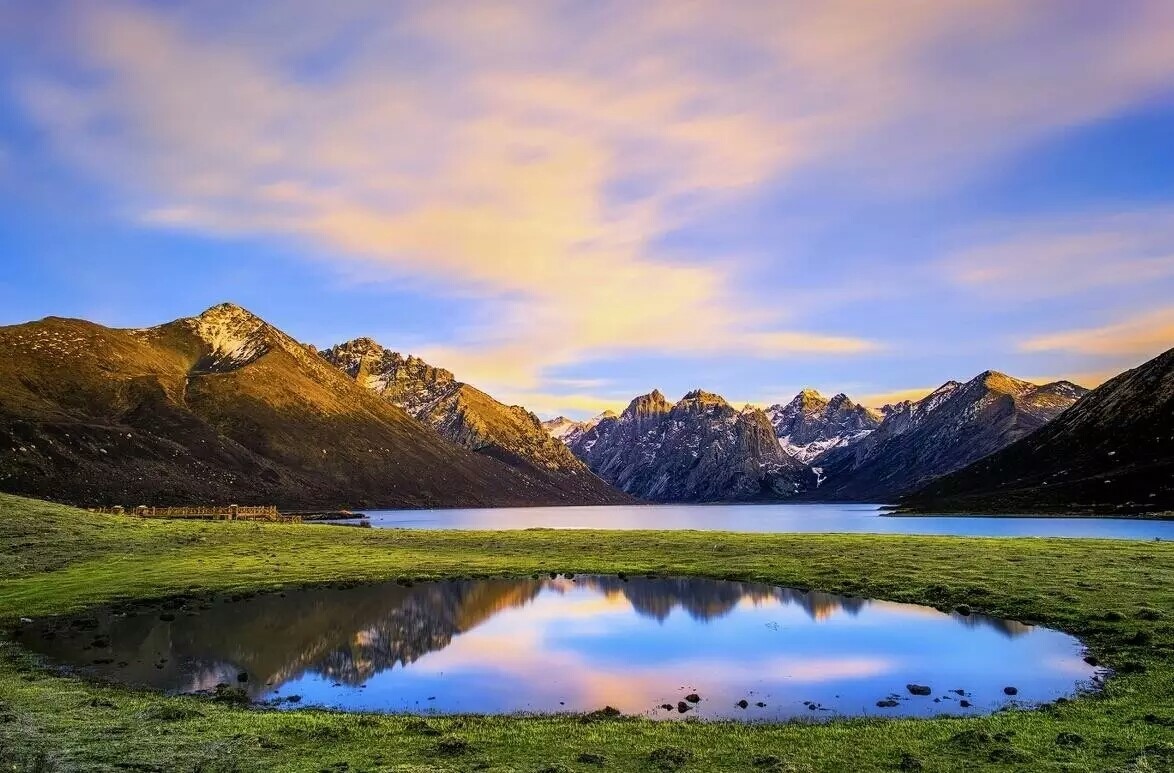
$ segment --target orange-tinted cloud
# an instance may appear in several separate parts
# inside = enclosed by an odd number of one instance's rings
[[[846,356],[878,350],[870,335],[824,330],[783,299],[761,300],[742,281],[738,254],[686,261],[658,246],[660,238],[702,211],[746,197],[814,163],[851,170],[861,186],[926,185],[1054,130],[1106,114],[1167,87],[1174,70],[1174,5],[1139,1],[1093,25],[1053,28],[1069,12],[1066,2],[827,2],[823,3],[605,2],[566,7],[537,2],[449,3],[356,3],[340,8],[309,2],[243,4],[230,23],[211,24],[190,8],[129,3],[80,4],[48,33],[64,58],[98,77],[62,80],[39,73],[18,84],[25,104],[64,157],[123,190],[126,208],[143,222],[213,233],[278,237],[339,261],[357,262],[479,310],[476,322],[432,350],[443,364],[485,388],[542,391],[549,369],[615,353],[734,353],[773,358],[796,354]],[[296,66],[325,50],[338,60],[318,73]],[[335,37],[356,26],[364,32],[343,55],[333,50]]]
[[[1020,343],[1020,350],[1028,352],[1056,351],[1090,355],[1139,357],[1149,358],[1161,353],[1174,346],[1174,305],[1140,313],[1121,321],[1101,326],[1064,331],[1033,337]]]

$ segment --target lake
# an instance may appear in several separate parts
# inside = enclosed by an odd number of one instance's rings
[[[35,620],[19,629],[20,643],[53,662],[96,677],[176,693],[211,691],[219,684],[242,688],[252,700],[288,708],[322,706],[353,710],[428,713],[590,712],[609,705],[624,713],[662,719],[690,717],[763,721],[855,715],[893,716],[974,715],[1009,705],[1036,705],[1094,685],[1099,672],[1083,661],[1080,641],[1068,635],[1015,621],[940,612],[931,608],[745,583],[704,579],[544,575],[539,578],[453,581],[332,587],[109,607],[72,617]]]
[[[993,537],[1025,536],[1136,539],[1174,539],[1174,521],[1099,518],[981,517],[941,516],[896,517],[880,515],[883,506],[854,504],[713,504],[709,505],[661,505],[368,511],[371,526],[378,528],[449,529],[493,530],[537,528],[630,530],[635,529],[683,529],[770,533],[867,533]]]

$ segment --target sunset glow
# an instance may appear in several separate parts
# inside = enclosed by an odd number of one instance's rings
[[[743,401],[770,405],[808,386],[881,405],[987,369],[1090,383],[1154,356],[1174,341],[1174,152],[1168,140],[1174,116],[1174,4],[1160,0],[1118,2],[545,3],[353,2],[164,3],[47,1],[0,8],[0,233],[6,271],[0,281],[0,325],[51,315],[80,317],[115,326],[148,326],[231,299],[320,348],[361,335],[425,358],[504,400],[546,415],[588,416],[657,386],[673,398],[697,386]]]

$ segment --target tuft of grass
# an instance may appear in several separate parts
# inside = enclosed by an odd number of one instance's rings
[[[862,718],[815,723],[660,722],[623,716],[453,716],[361,715],[314,709],[278,711],[196,697],[161,695],[49,673],[15,643],[0,636],[0,769],[320,770],[324,768],[413,771],[486,769],[532,771],[551,765],[612,770],[653,771],[675,764],[685,771],[891,771],[917,762],[925,770],[1165,770],[1174,762],[1174,668],[1174,546],[1168,543],[1045,539],[985,539],[856,535],[769,535],[642,531],[412,532],[236,522],[182,523],[100,515],[0,494],[0,630],[9,630],[19,618],[74,612],[99,604],[213,594],[238,595],[305,585],[470,576],[529,577],[554,568],[581,573],[729,578],[954,609],[967,604],[975,613],[1044,624],[1082,637],[1097,660],[1115,672],[1102,691],[1032,711],[1012,710],[984,716],[919,719]],[[440,750],[457,741],[467,744],[459,754]]]

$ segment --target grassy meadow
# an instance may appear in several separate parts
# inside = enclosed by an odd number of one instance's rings
[[[1149,772],[1174,769],[1174,545],[1164,542],[831,535],[753,535],[704,532],[605,532],[532,530],[511,532],[390,531],[240,522],[175,522],[91,514],[68,507],[0,494],[0,768],[17,770],[596,771],[916,771],[993,770]],[[223,591],[248,592],[305,584],[453,577],[520,576],[549,572],[693,575],[754,581],[954,609],[961,604],[986,614],[1047,625],[1080,636],[1095,656],[1116,671],[1102,692],[1032,710],[1008,710],[973,718],[834,720],[826,723],[748,724],[576,715],[532,717],[464,716],[428,717],[254,708],[202,697],[171,697],[91,682],[47,670],[8,637],[18,619],[70,612],[104,602]]]

